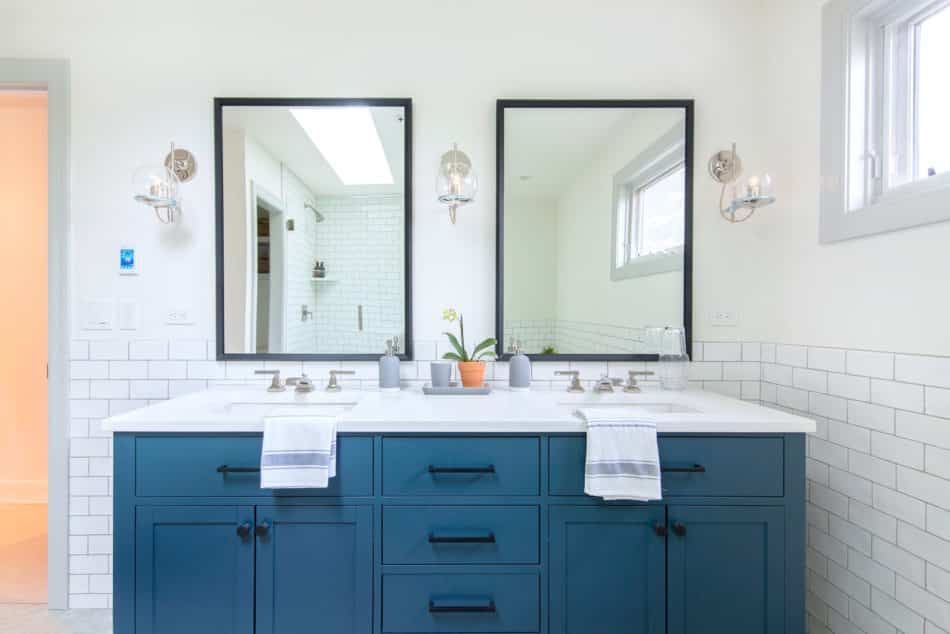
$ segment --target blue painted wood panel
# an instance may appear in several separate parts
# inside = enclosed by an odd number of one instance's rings
[[[668,513],[670,526],[669,547],[669,634],[777,634],[785,632],[785,543],[783,508],[779,507],[743,507],[669,506]],[[681,525],[684,534],[680,535],[673,529]]]
[[[143,634],[252,634],[254,617],[254,540],[252,531],[243,538],[236,533],[238,525],[245,523],[249,528],[253,526],[254,512],[253,507],[163,507],[143,506],[136,509],[135,562],[135,633]]]
[[[286,494],[307,497],[368,496],[373,493],[373,443],[371,437],[341,437],[339,441],[338,476],[332,479],[326,489],[310,489],[285,492],[260,489],[260,473],[218,473],[217,468],[222,465],[256,468],[260,466],[262,440],[261,436],[215,436],[187,435],[183,436],[145,436],[137,438],[135,444],[135,478],[137,495],[147,497],[201,496],[208,497],[268,496]]]
[[[470,495],[539,495],[539,471],[540,441],[537,437],[525,438],[516,437],[498,438],[454,436],[450,437],[383,437],[382,457],[383,494],[387,496]]]
[[[267,528],[266,533],[257,537],[256,634],[372,634],[373,545],[372,506],[297,507],[261,506],[257,508],[257,526]]]
[[[552,634],[665,634],[666,550],[665,538],[656,534],[654,527],[665,524],[665,509],[661,506],[632,506],[612,507],[580,506],[551,506],[550,512],[550,630]],[[706,631],[698,628],[694,633]]]
[[[660,437],[658,441],[661,468],[679,468],[701,465],[706,472],[695,473],[662,472],[663,497],[726,497],[779,497],[783,495],[784,451],[782,437],[706,437]],[[586,452],[586,436],[560,436],[550,438],[549,454],[550,466],[549,483],[550,495],[571,496],[584,495],[584,464]]]
[[[539,510],[537,506],[388,506],[383,508],[383,564],[535,564],[539,562]]]
[[[535,573],[460,574],[400,574],[384,573],[382,580],[382,631],[386,633],[465,632],[531,633],[540,631],[540,579]]]

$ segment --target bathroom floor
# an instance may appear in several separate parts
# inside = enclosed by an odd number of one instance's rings
[[[25,603],[38,604],[46,602],[47,568],[47,504],[0,504],[0,603]]]
[[[86,609],[49,612],[45,604],[36,605],[16,604],[0,604],[0,634],[110,634],[112,631],[111,610],[94,610]]]

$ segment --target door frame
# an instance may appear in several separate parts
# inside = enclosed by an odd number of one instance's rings
[[[48,370],[47,390],[48,410],[48,557],[47,602],[50,609],[60,610],[68,608],[68,507],[69,485],[68,473],[69,367],[69,329],[70,189],[70,70],[68,60],[42,59],[0,59],[0,89],[38,89],[47,91],[48,103]]]

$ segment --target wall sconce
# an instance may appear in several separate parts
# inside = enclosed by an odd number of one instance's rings
[[[750,218],[758,208],[772,204],[776,199],[772,192],[772,181],[769,174],[754,175],[744,179],[738,179],[742,173],[742,162],[736,152],[736,145],[734,142],[731,149],[718,152],[711,157],[708,164],[708,169],[711,177],[722,186],[719,205],[721,217],[732,223],[744,222]],[[727,189],[731,199],[729,205],[725,205]]]
[[[457,144],[453,144],[453,149],[442,155],[440,163],[437,181],[437,192],[439,202],[448,206],[451,222],[455,225],[457,208],[474,201],[477,190],[477,178],[468,155],[458,149]]]
[[[159,221],[168,225],[176,220],[176,212],[181,212],[181,200],[179,196],[179,185],[192,180],[196,171],[196,161],[193,154],[185,149],[176,149],[173,142],[171,148],[162,165],[155,166],[151,165],[142,167],[136,170],[133,176],[133,185],[138,193],[133,197],[136,201],[152,207]]]

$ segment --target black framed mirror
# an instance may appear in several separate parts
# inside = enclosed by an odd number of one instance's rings
[[[514,343],[534,360],[602,360],[619,361],[656,360],[658,350],[648,340],[657,327],[684,327],[687,353],[691,353],[692,314],[693,100],[498,100],[496,111],[496,211],[496,337],[498,358],[509,358]]]
[[[217,298],[217,359],[276,360],[375,360],[386,350],[387,340],[396,340],[400,358],[412,359],[411,265],[412,261],[412,99],[244,98],[218,98],[214,100]]]

